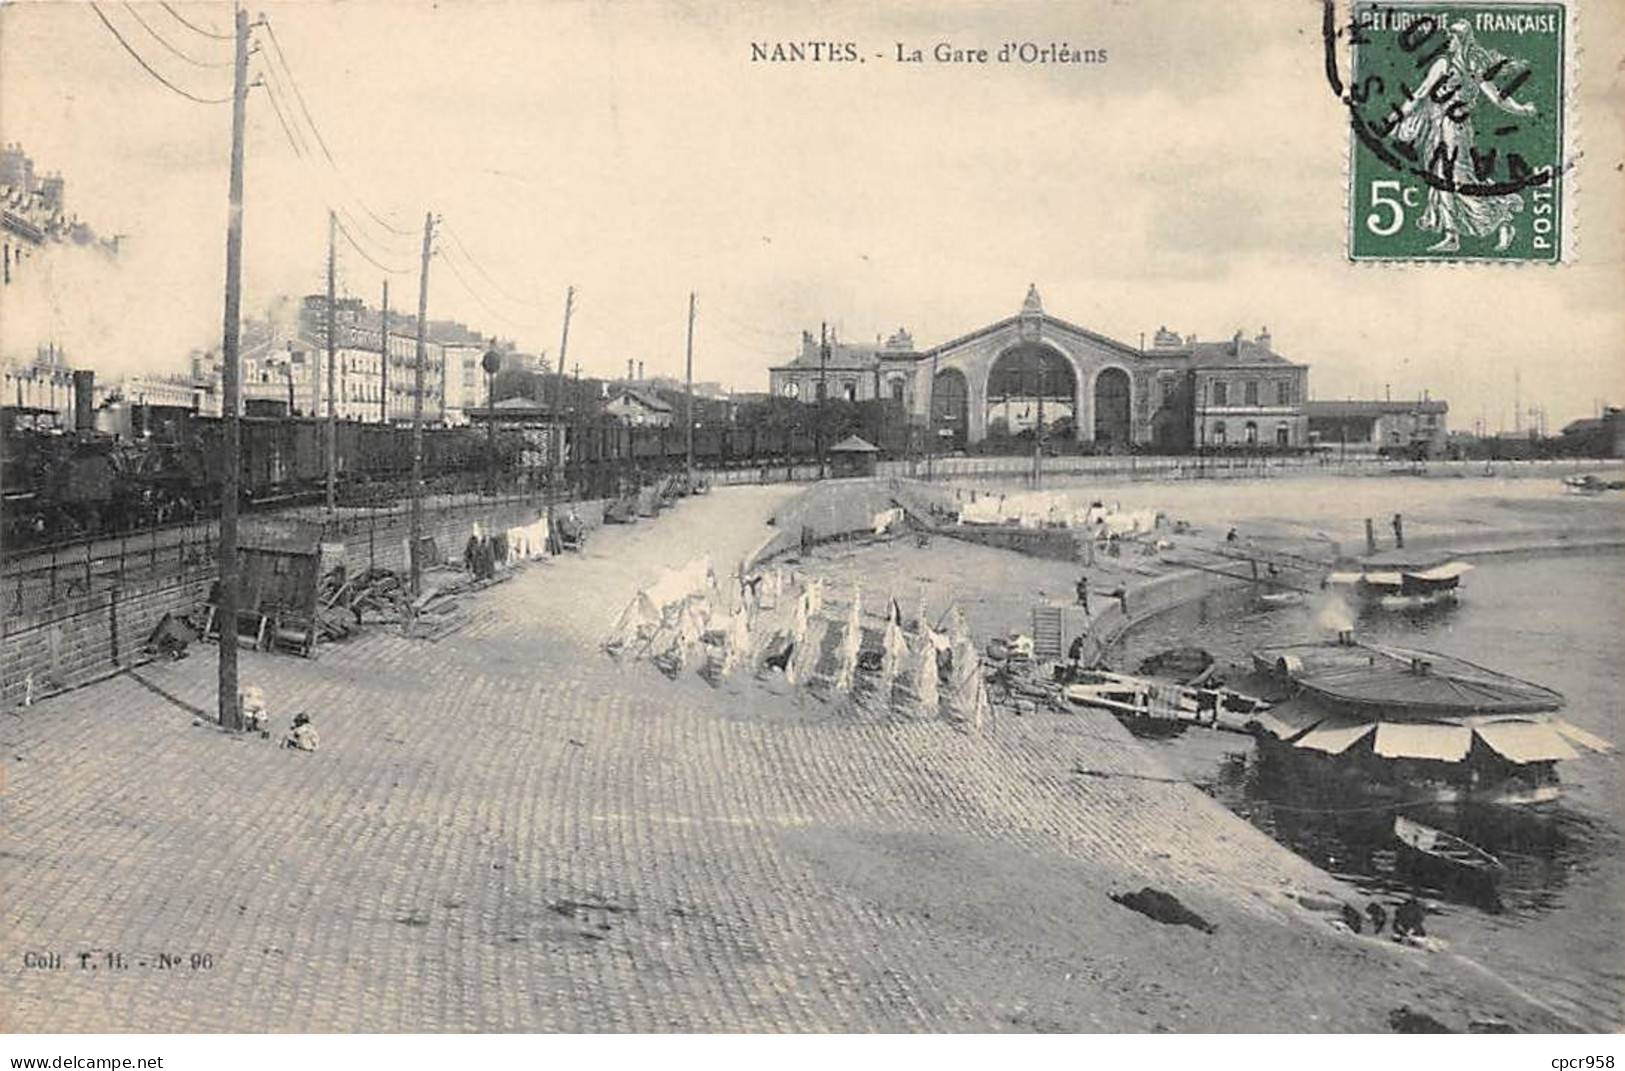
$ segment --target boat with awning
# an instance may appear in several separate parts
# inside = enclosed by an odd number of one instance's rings
[[[1324,585],[1329,589],[1342,589],[1363,603],[1389,609],[1413,609],[1446,603],[1457,600],[1462,577],[1474,567],[1470,564],[1449,556],[1419,560],[1387,553],[1340,565],[1327,574]]]
[[[1353,781],[1384,794],[1443,802],[1475,800],[1509,803],[1542,803],[1561,794],[1555,765],[1576,758],[1581,751],[1610,752],[1613,745],[1559,717],[1565,699],[1558,691],[1443,654],[1413,648],[1358,642],[1347,634],[1338,641],[1264,648],[1252,653],[1253,665],[1288,697],[1252,719],[1262,748],[1276,758],[1307,765],[1314,775]]]

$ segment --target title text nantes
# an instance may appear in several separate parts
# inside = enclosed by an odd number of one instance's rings
[[[939,42],[925,48],[897,41],[893,50],[868,52],[852,41],[784,41],[750,42],[751,62],[780,63],[865,63],[871,58],[883,62],[952,65],[1014,64],[1035,65],[1100,64],[1108,61],[1107,48],[1076,48],[1068,42],[1040,42],[1011,40],[994,48],[961,46],[950,42]]]

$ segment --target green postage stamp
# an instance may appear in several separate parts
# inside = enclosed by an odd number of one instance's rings
[[[1350,114],[1349,257],[1354,260],[1557,262],[1563,260],[1564,196],[1565,6],[1557,3],[1464,3],[1398,4],[1357,2],[1340,33],[1350,43],[1350,82],[1341,94]],[[1328,72],[1336,88],[1335,58],[1328,49]]]

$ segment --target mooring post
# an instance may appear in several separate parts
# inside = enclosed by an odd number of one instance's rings
[[[1392,525],[1395,537],[1395,543],[1396,549],[1403,549],[1404,545],[1403,527],[1402,516],[1398,512],[1393,515]]]
[[[1373,520],[1369,517],[1365,519],[1365,530],[1367,554],[1375,554],[1377,549],[1376,538],[1374,532]]]

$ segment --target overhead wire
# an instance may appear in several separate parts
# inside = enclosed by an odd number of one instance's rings
[[[169,52],[188,63],[205,68],[223,68],[233,65],[231,60],[213,62],[197,59],[183,52],[165,38],[144,19],[132,4],[125,0],[122,6],[126,9],[131,17]]]
[[[281,65],[287,81],[292,88],[296,102],[323,155],[348,188],[348,180],[334,157],[312,115],[272,24],[267,18],[264,23],[277,58]],[[355,198],[365,212],[379,225],[397,236],[410,238],[415,236],[413,231],[397,227],[376,214],[360,196]]]
[[[376,268],[388,274],[401,275],[410,274],[410,268],[393,267],[383,263],[355,235],[345,223],[345,219],[348,215],[342,205],[331,202],[327,205],[334,213],[336,227],[359,254]],[[285,136],[295,154],[301,161],[308,162],[308,156],[288,122],[273,85],[268,81],[265,86],[272,109]]]
[[[272,100],[273,108],[296,156],[317,170],[307,139],[300,135],[296,125],[288,117],[293,113],[279,103],[288,95],[281,78],[273,68],[266,67],[264,72],[267,77],[263,84]],[[329,207],[348,218],[354,228],[370,240],[383,256],[408,256],[412,251],[393,244],[390,239],[377,237],[368,233],[354,214],[347,211],[342,195],[331,195],[323,199],[329,200]],[[334,190],[335,194],[353,192],[346,189],[342,191]]]
[[[452,275],[462,286],[465,291],[484,309],[494,317],[512,326],[519,327],[528,327],[533,325],[516,319],[493,308],[460,271],[454,258],[447,256],[441,259]],[[444,252],[448,247],[442,246],[437,251]]]
[[[182,16],[165,0],[160,0],[160,6],[185,27],[205,37],[229,41],[234,40],[234,35],[214,32],[198,26],[194,24]]]
[[[120,33],[95,2],[91,0],[89,5],[103,25],[138,64],[154,79],[173,92],[195,103],[212,105],[229,103],[233,99],[229,96],[216,98],[204,97],[194,94],[170,81],[149,63]]]
[[[344,204],[352,201],[366,210],[364,203],[337,168],[323,168],[315,158],[315,151],[310,145],[311,137],[320,137],[317,132],[304,133],[289,101],[291,81],[287,72],[279,73],[274,65],[267,63],[262,67],[265,84],[276,101],[280,101],[279,118],[296,153],[311,167],[313,174],[331,190],[326,196],[335,211],[345,212]],[[408,257],[412,251],[401,244],[392,228],[385,228],[389,233],[371,230],[353,213],[347,213],[354,231],[371,242],[386,257]]]
[[[455,228],[448,222],[443,222],[442,228],[450,237],[464,259],[471,267],[487,280],[495,291],[514,303],[530,309],[541,311],[543,307],[539,301],[521,298],[507,291],[470,251]]]

